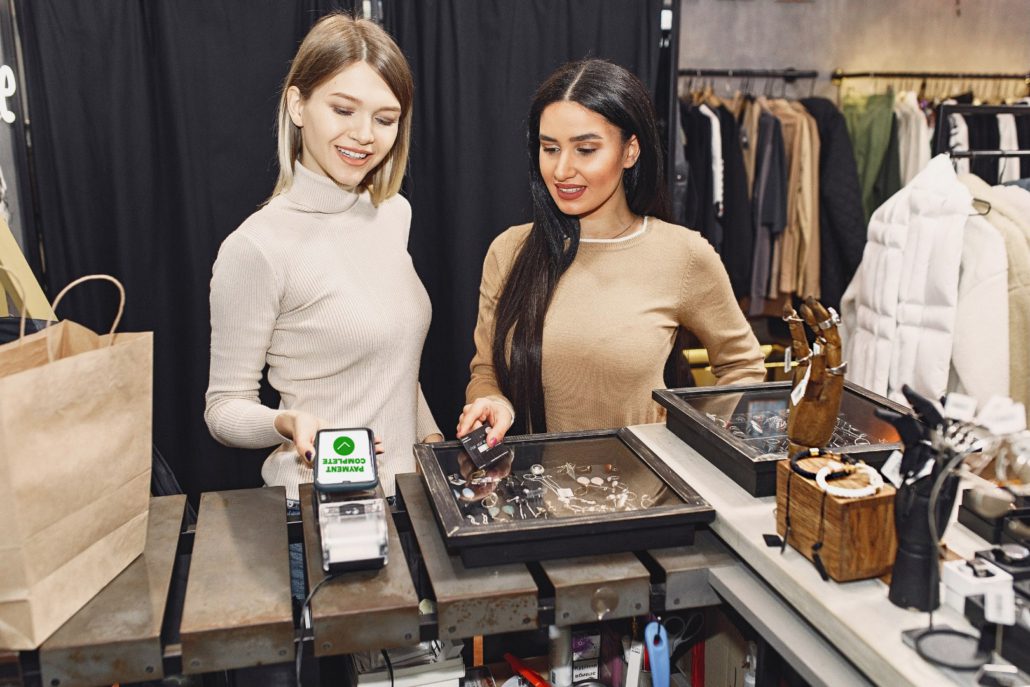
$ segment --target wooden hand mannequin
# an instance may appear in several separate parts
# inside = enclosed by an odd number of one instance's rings
[[[846,365],[841,360],[841,340],[837,328],[840,321],[835,311],[827,309],[811,296],[801,306],[801,318],[789,305],[784,308],[784,320],[788,322],[792,338],[792,351],[797,361],[793,379],[788,420],[788,435],[790,456],[803,449],[824,448],[832,436],[839,413]],[[815,343],[809,347],[803,323],[807,324],[816,334]]]

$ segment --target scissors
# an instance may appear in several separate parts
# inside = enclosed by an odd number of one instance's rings
[[[701,629],[703,624],[703,616],[695,612],[686,619],[676,615],[671,615],[661,621],[667,634],[669,663],[674,666],[686,651]]]

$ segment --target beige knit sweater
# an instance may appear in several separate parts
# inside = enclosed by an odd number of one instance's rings
[[[379,457],[380,479],[386,494],[394,494],[394,475],[415,470],[411,444],[439,431],[418,385],[418,368],[431,316],[430,301],[407,252],[411,206],[399,195],[374,208],[367,193],[359,195],[341,190],[332,181],[297,164],[292,188],[250,216],[220,247],[211,282],[211,359],[205,418],[212,436],[225,445],[248,448],[279,446],[265,461],[261,471],[265,484],[286,487],[287,498],[298,499],[298,483],[312,481],[312,471],[304,467],[292,447],[273,427],[278,410],[261,405],[258,395],[260,376],[267,363],[269,383],[281,394],[281,409],[303,410],[321,419],[327,428],[369,427],[384,441],[385,453]]]
[[[542,373],[548,431],[568,431],[618,427],[664,420],[664,409],[651,399],[651,390],[665,387],[662,374],[680,325],[696,334],[708,351],[719,384],[762,382],[765,374],[760,347],[733,295],[728,276],[716,252],[699,233],[648,217],[644,230],[624,239],[581,242],[575,260],[559,281],[545,319],[542,347]],[[530,229],[530,224],[508,229],[494,240],[485,259],[480,294],[479,317],[475,332],[476,353],[470,365],[471,379],[466,391],[467,400],[488,396],[501,396],[491,359],[497,301],[515,258]]]

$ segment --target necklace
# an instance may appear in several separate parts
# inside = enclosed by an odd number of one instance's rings
[[[586,237],[590,240],[604,240],[608,241],[620,238],[622,236],[636,223],[638,217],[634,215],[629,222],[623,229],[613,236],[609,237]]]

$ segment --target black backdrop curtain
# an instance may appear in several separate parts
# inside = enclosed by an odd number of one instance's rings
[[[273,0],[206,0],[199,2],[20,0],[17,7],[25,56],[39,220],[46,263],[46,280],[50,296],[75,277],[96,271],[114,275],[124,283],[128,298],[122,329],[155,331],[154,441],[188,492],[260,485],[259,465],[267,451],[245,451],[219,446],[209,435],[203,420],[210,334],[208,296],[211,268],[220,242],[270,194],[276,176],[274,116],[279,88],[298,43],[316,18],[341,3]],[[110,285],[81,286],[57,313],[101,330],[109,326],[115,305]]]
[[[274,115],[280,85],[297,45],[311,24],[327,11],[353,7],[347,0],[206,0],[199,2],[17,0],[31,125],[35,204],[45,257],[44,281],[51,296],[73,278],[96,271],[114,275],[124,283],[129,297],[122,329],[155,331],[154,440],[194,500],[201,491],[260,485],[259,463],[267,452],[226,449],[212,441],[202,419],[209,349],[208,290],[211,268],[220,242],[270,194],[276,174]],[[443,431],[451,436],[467,380],[481,266],[487,245],[503,228],[529,219],[523,121],[534,86],[559,63],[589,55],[610,58],[632,69],[653,87],[657,65],[659,0],[407,0],[385,2],[385,22],[411,61],[417,83],[412,162],[406,191],[414,210],[410,249],[434,304],[434,317],[422,369],[423,386]],[[107,328],[116,304],[108,286],[83,286],[62,304],[60,314],[99,330]]]

